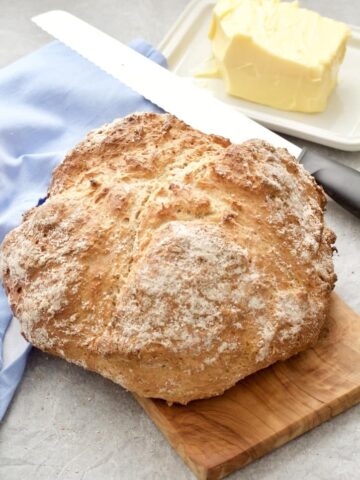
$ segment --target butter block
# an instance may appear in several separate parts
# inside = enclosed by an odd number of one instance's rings
[[[297,2],[281,2],[281,0],[218,0],[214,8],[209,32],[216,68],[212,67],[212,72],[203,72],[204,76],[219,75],[224,79],[227,92],[232,95],[283,110],[305,112],[322,112],[326,107],[328,99],[337,82],[338,69],[344,57],[350,30],[345,24],[321,16],[315,12],[299,7]]]

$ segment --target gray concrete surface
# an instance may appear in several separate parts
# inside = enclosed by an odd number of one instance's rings
[[[33,350],[31,354],[24,379],[0,429],[0,480],[79,480],[192,479],[192,475],[146,415],[126,391],[99,376]],[[121,40],[126,41],[139,36],[157,44],[187,3],[186,0],[0,0],[0,66],[4,66],[47,42],[49,38],[29,21],[31,16],[49,9],[60,8],[69,10]],[[230,478],[245,480],[360,480],[360,405],[237,472]],[[338,235],[336,265],[338,276],[337,292],[355,309],[360,313],[360,222],[330,201],[326,218]],[[360,24],[360,0],[345,0],[341,2],[325,0],[302,0],[303,5],[352,24]],[[360,153],[346,153],[298,141],[331,157],[360,169]]]

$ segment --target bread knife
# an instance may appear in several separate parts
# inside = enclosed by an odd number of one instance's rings
[[[360,217],[360,172],[323,157],[316,157],[313,153],[307,152],[285,139],[214,97],[207,91],[196,86],[190,81],[171,72],[106,34],[73,15],[61,10],[54,10],[33,17],[32,21],[45,31],[100,68],[166,111],[176,116],[194,128],[208,134],[220,135],[228,138],[235,144],[254,138],[260,138],[267,141],[276,147],[284,147],[303,164],[332,198],[356,216]]]

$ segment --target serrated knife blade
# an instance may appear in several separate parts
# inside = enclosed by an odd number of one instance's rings
[[[295,157],[300,158],[301,149],[290,142],[213,97],[206,91],[194,85],[187,79],[182,78],[162,67],[110,36],[65,11],[55,10],[32,17],[33,22],[45,31],[96,65],[100,68],[166,111],[176,116],[194,128],[208,134],[217,134],[228,138],[234,143],[239,143],[252,138],[262,138],[277,147],[285,147]]]
[[[211,94],[153,62],[120,42],[67,12],[56,10],[33,17],[32,20],[41,28],[100,68],[166,111],[176,116],[194,128],[209,134],[217,134],[228,138],[234,143],[239,143],[252,138],[262,138],[277,147],[284,147],[304,165],[332,198],[353,214],[360,217],[360,172],[327,158],[303,150],[217,99],[211,96]]]

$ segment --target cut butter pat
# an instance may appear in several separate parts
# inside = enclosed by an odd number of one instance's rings
[[[277,0],[219,0],[214,7],[209,35],[211,40],[214,58],[211,67],[196,76],[220,76],[225,80],[226,89],[229,94],[262,104],[285,110],[307,112],[320,112],[326,108],[328,97],[336,85],[338,69],[343,59],[350,30],[345,24],[323,17],[316,13],[299,7],[296,2],[290,3]]]

